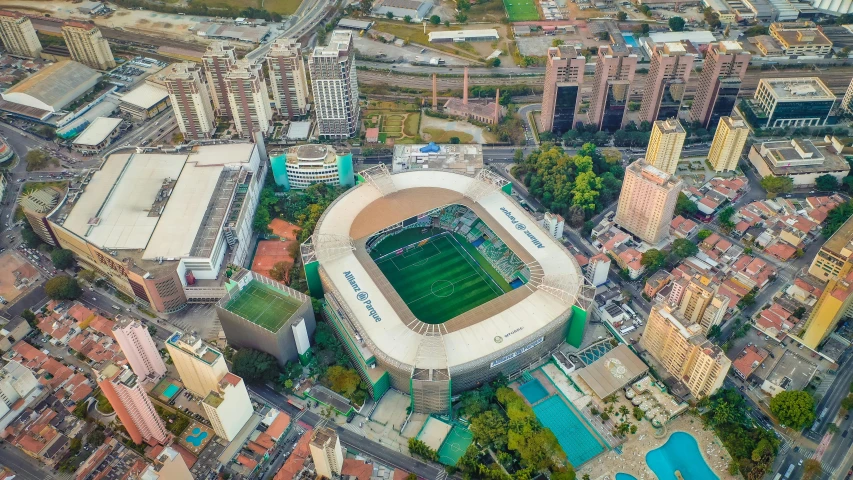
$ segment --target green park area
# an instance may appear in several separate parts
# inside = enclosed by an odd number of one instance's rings
[[[379,128],[379,142],[384,143],[389,139],[393,139],[395,143],[419,143],[418,131],[421,115],[417,105],[412,103],[379,101],[371,101],[364,113],[364,122],[365,128]]]
[[[503,0],[507,13],[510,22],[529,21],[536,21],[540,19],[537,5],[535,0]]]

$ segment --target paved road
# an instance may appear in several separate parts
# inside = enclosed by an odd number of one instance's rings
[[[69,479],[70,475],[53,471],[39,464],[20,450],[4,442],[0,447],[0,465],[6,466],[14,471],[17,479],[26,480],[50,480]]]
[[[373,458],[386,465],[413,473],[423,478],[432,480],[437,478],[444,469],[432,464],[428,464],[366,439],[362,436],[336,425],[335,429],[343,445],[352,450],[359,452],[365,456]],[[276,407],[292,416],[296,414],[299,410],[287,403],[287,399],[268,387],[249,387],[250,393],[261,400]],[[323,417],[307,410],[300,420],[314,427]]]
[[[285,37],[298,38],[305,34],[318,25],[327,7],[334,4],[334,0],[314,0],[316,1],[302,2],[294,14],[289,21],[288,27],[283,30],[278,37]],[[260,61],[266,54],[270,48],[271,44],[274,39],[270,39],[268,42],[260,46],[246,55],[249,60]]]

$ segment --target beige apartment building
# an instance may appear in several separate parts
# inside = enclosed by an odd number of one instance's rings
[[[785,55],[798,55],[821,56],[829,54],[832,49],[833,43],[816,24],[810,21],[804,21],[802,22],[777,22],[770,25],[769,32],[772,37],[777,40],[783,49]]]
[[[236,62],[237,61],[235,47],[226,42],[218,41],[210,44],[202,57],[205,74],[207,78],[207,85],[216,115],[229,118],[232,116],[231,107],[227,94],[226,76]]]
[[[207,345],[200,339],[194,336],[181,334],[176,332],[164,343],[185,388],[195,395],[204,398],[212,391],[218,391],[220,380],[229,372],[223,355],[217,350]]]
[[[42,47],[35,30],[28,16],[17,12],[0,10],[0,39],[2,39],[3,45],[10,54],[28,57],[38,58],[42,50]]]
[[[165,79],[166,86],[179,128],[186,140],[210,138],[215,130],[215,118],[212,103],[199,66],[193,63],[181,63],[173,66]]]
[[[273,42],[266,57],[269,75],[270,84],[276,108],[281,115],[291,120],[307,115],[309,93],[306,70],[302,55],[300,44],[292,39],[281,38]]]
[[[709,152],[708,159],[715,171],[719,172],[736,170],[750,131],[746,123],[742,120],[726,116],[720,118]]]
[[[260,131],[265,137],[272,125],[272,114],[267,87],[262,75],[261,65],[244,60],[239,60],[226,75],[225,80],[227,91],[227,97],[231,107],[232,116],[236,130],[243,138],[252,138],[255,130]]]
[[[677,118],[671,118],[666,120],[659,120],[654,122],[646,154],[646,161],[657,168],[671,175],[676,172],[678,162],[680,158],[686,134],[685,130]]]
[[[661,304],[653,305],[640,345],[660,363],[668,373],[679,380],[697,400],[714,394],[722,385],[732,362],[725,356],[724,352],[702,335],[700,325],[686,321],[678,311]]]
[[[309,447],[315,466],[315,470],[319,477],[332,479],[340,476],[343,464],[343,450],[338,437],[333,429],[326,427],[315,429],[312,435]]]
[[[62,33],[73,60],[97,70],[108,70],[115,67],[116,63],[109,44],[95,25],[81,22],[69,21],[62,26]]]
[[[644,241],[656,245],[668,235],[669,225],[672,220],[678,195],[682,188],[683,184],[681,180],[647,163],[642,157],[627,167],[617,208],[615,222]]]

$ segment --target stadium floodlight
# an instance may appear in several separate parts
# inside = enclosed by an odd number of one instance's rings
[[[321,261],[331,261],[344,256],[355,250],[352,239],[349,236],[329,234],[319,234],[315,233],[312,237],[312,245],[317,259]]]
[[[502,188],[509,182],[505,179],[497,174],[487,169],[481,169],[477,174],[463,195],[475,202]]]
[[[380,163],[380,164],[360,172],[361,176],[371,185],[379,191],[384,196],[386,196],[397,191],[397,188],[386,165]]]

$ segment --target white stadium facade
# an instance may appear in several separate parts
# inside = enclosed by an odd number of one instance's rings
[[[486,169],[473,176],[428,169],[390,174],[383,164],[360,173],[359,184],[338,198],[323,214],[311,238],[301,246],[307,280],[313,296],[325,298],[324,314],[356,365],[372,396],[378,400],[390,387],[410,394],[415,413],[449,412],[451,397],[503,375],[514,377],[537,363],[566,341],[579,347],[593,292],[574,256],[560,243],[548,235],[527,212],[511,199],[511,185]],[[370,256],[368,245],[379,236],[414,227],[435,228],[448,205],[478,218],[495,242],[505,245],[519,262],[519,281],[513,289],[441,323],[425,323],[416,317]]]

